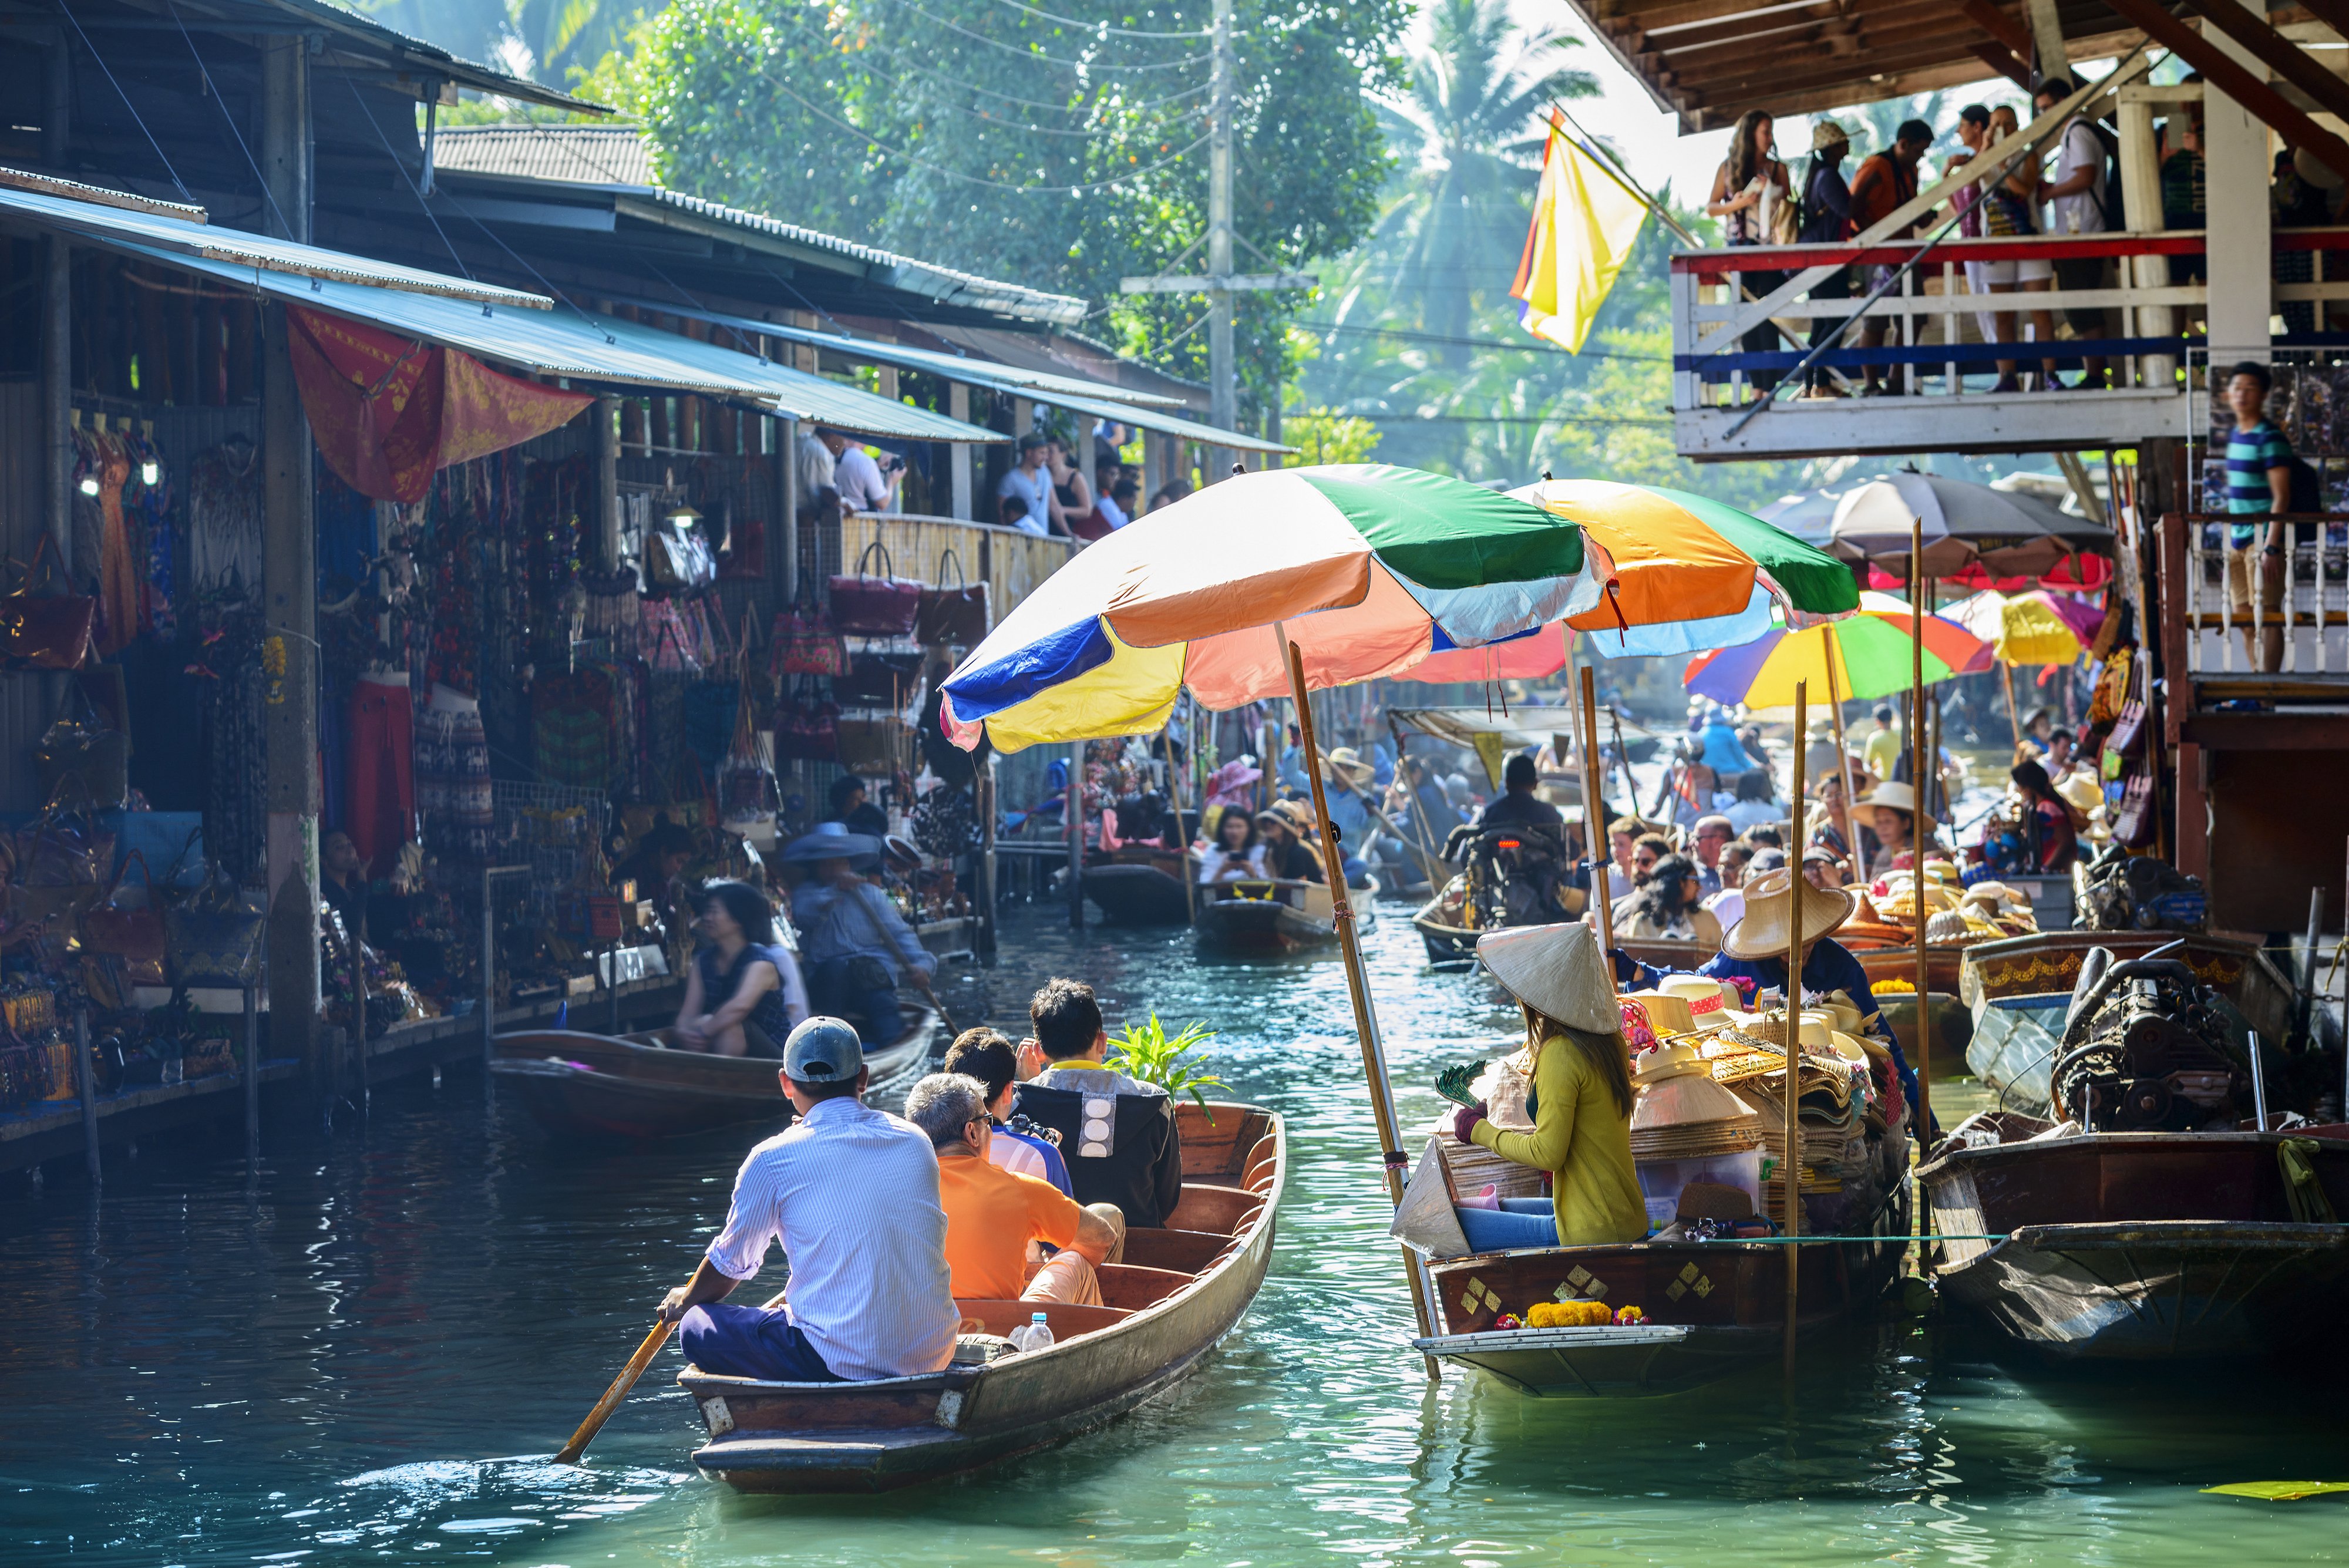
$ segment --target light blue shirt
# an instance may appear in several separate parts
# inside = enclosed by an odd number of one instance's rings
[[[1016,466],[1005,473],[998,487],[998,498],[1017,497],[1026,504],[1025,517],[1014,525],[1021,532],[1039,536],[1050,535],[1050,504],[1052,484],[1048,470],[1039,468],[1031,473],[1023,467]]]
[[[820,883],[806,884],[792,892],[792,919],[801,930],[802,953],[812,964],[861,956],[875,958],[889,971],[894,986],[908,969],[926,977],[935,971],[936,962],[881,889],[862,880],[845,888]]]

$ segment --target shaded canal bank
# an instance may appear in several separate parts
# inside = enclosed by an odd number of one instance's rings
[[[233,1138],[115,1163],[98,1202],[69,1182],[0,1201],[0,1560],[42,1565],[107,1552],[119,1563],[854,1563],[1587,1560],[1685,1563],[1718,1560],[2181,1563],[2213,1555],[2305,1563],[2349,1556],[2336,1501],[2273,1506],[2197,1495],[2214,1481],[2349,1475],[2349,1438],[2307,1379],[2165,1369],[2127,1380],[2000,1369],[1959,1327],[1890,1314],[1808,1352],[1792,1426],[1777,1376],[1649,1402],[1536,1405],[1483,1379],[1452,1377],[1430,1394],[1404,1345],[1409,1308],[1384,1224],[1365,1096],[1335,961],[1198,962],[1185,933],[1088,933],[1077,949],[1055,913],[1037,910],[1006,922],[1004,963],[944,992],[958,1019],[1013,1023],[1034,982],[1061,971],[1094,980],[1111,1014],[1206,1020],[1231,1090],[1289,1116],[1293,1168],[1272,1274],[1254,1310],[1206,1368],[1170,1400],[1072,1444],[929,1492],[834,1501],[745,1500],[697,1477],[686,1459],[699,1428],[664,1355],[577,1472],[545,1464],[721,1217],[734,1163],[760,1133],[616,1152],[557,1147],[508,1106],[487,1117],[475,1078],[379,1089],[370,1126],[328,1143],[288,1127],[249,1196]],[[1407,1121],[1433,1114],[1435,1066],[1488,1053],[1506,1019],[1475,978],[1425,974],[1402,906],[1388,903],[1370,946]]]

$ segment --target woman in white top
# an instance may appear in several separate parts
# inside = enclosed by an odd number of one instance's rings
[[[1747,111],[1735,121],[1728,154],[1719,169],[1704,212],[1723,221],[1726,245],[1733,247],[1767,246],[1780,240],[1780,213],[1790,198],[1791,182],[1786,166],[1774,156],[1774,119],[1759,109]],[[1775,289],[1788,275],[1780,270],[1747,269],[1738,274],[1738,282],[1745,295],[1759,298]],[[1770,352],[1780,347],[1776,329],[1767,322],[1742,335],[1739,345],[1746,352]],[[1756,392],[1766,393],[1782,379],[1783,371],[1756,369],[1745,373],[1745,380]]]
[[[1245,808],[1226,806],[1215,827],[1215,840],[1200,851],[1199,884],[1207,885],[1242,879],[1257,879],[1264,877],[1264,846],[1258,840],[1251,815]]]

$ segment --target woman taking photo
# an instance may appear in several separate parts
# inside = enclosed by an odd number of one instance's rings
[[[1478,957],[1522,1006],[1527,1043],[1516,1063],[1532,1081],[1532,1132],[1504,1131],[1487,1119],[1485,1106],[1464,1107],[1454,1113],[1454,1136],[1552,1176],[1551,1199],[1504,1199],[1500,1211],[1464,1207],[1457,1212],[1472,1247],[1478,1251],[1534,1246],[1602,1244],[1640,1241],[1648,1232],[1647,1211],[1636,1175],[1628,1132],[1634,1097],[1619,1009],[1595,934],[1580,924],[1517,928],[1489,933],[1477,941]]]
[[[1203,885],[1265,877],[1265,846],[1259,842],[1253,823],[1245,808],[1221,807],[1214,841],[1200,852],[1198,882]]]
[[[1321,882],[1327,881],[1323,862],[1316,847],[1305,840],[1288,816],[1277,807],[1259,813],[1254,820],[1262,836],[1262,875],[1282,880]]]
[[[1684,855],[1673,854],[1660,860],[1649,876],[1614,912],[1617,939],[1692,940],[1717,951],[1723,932],[1717,918],[1702,906],[1702,884],[1695,863]]]
[[[673,1033],[678,1047],[722,1055],[780,1058],[789,1032],[808,1017],[810,1010],[802,978],[793,955],[777,943],[771,909],[763,895],[743,882],[721,880],[709,883],[698,896],[700,944],[694,957]]]

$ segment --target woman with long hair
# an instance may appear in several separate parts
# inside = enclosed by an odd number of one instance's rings
[[[1790,197],[1791,179],[1785,166],[1775,155],[1774,119],[1765,110],[1751,109],[1740,116],[1733,128],[1727,157],[1718,170],[1705,213],[1722,221],[1729,247],[1773,244],[1781,223],[1777,213]],[[1748,270],[1736,275],[1743,293],[1759,298],[1778,287],[1787,275],[1781,271]],[[1748,352],[1769,352],[1779,347],[1776,329],[1766,323],[1742,335],[1740,347]],[[1757,393],[1765,393],[1776,386],[1782,372],[1757,369],[1746,373],[1746,379]]]
[[[1472,1246],[1480,1251],[1499,1247],[1599,1244],[1639,1241],[1648,1232],[1648,1217],[1631,1155],[1628,1127],[1635,1101],[1619,1009],[1594,933],[1580,924],[1507,929],[1479,939],[1478,956],[1519,1003],[1526,1030],[1526,1046],[1512,1063],[1533,1082],[1531,1132],[1504,1130],[1488,1120],[1486,1106],[1463,1107],[1454,1114],[1454,1136],[1551,1176],[1550,1200],[1507,1199],[1500,1211],[1463,1208],[1459,1217]]]
[[[1702,907],[1702,881],[1693,859],[1675,853],[1661,859],[1647,877],[1614,912],[1615,932],[1619,939],[1693,940],[1717,950],[1723,929],[1713,914]]]
[[[2012,768],[2010,778],[2024,806],[2024,843],[2032,854],[2033,868],[2044,873],[2068,869],[2078,857],[2077,834],[2071,805],[2059,794],[2044,766],[2036,761],[2025,761]]]
[[[1241,807],[1220,806],[1214,840],[1200,851],[1198,882],[1203,885],[1265,877],[1265,850],[1249,814]]]
[[[1282,801],[1257,815],[1255,822],[1262,836],[1263,875],[1283,880],[1327,882],[1325,864],[1317,846],[1309,841],[1290,815],[1279,808],[1288,804]]]
[[[698,895],[699,946],[694,956],[673,1034],[681,1048],[730,1056],[747,1055],[780,1059],[786,1036],[810,1012],[802,977],[792,952],[778,943],[771,908],[763,893],[740,881],[722,880],[708,883]]]

